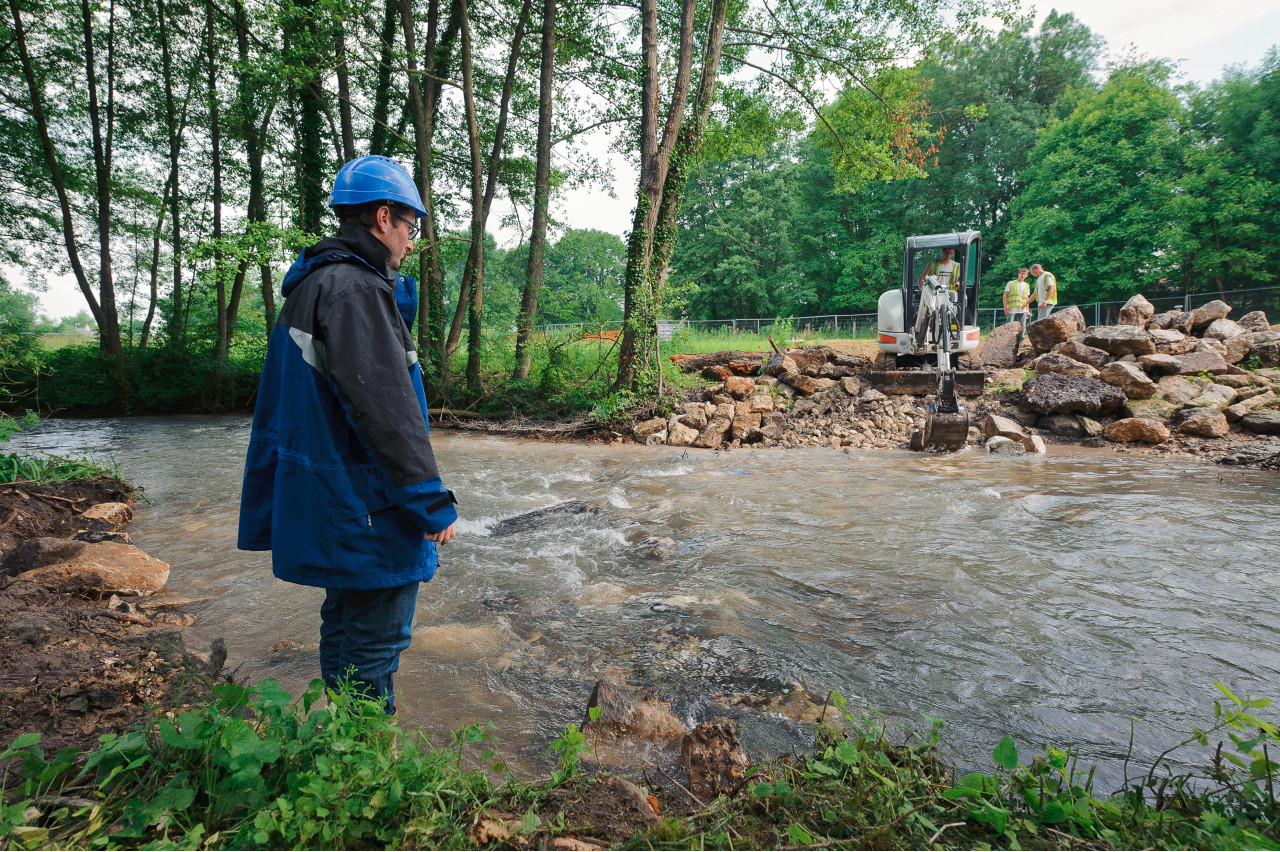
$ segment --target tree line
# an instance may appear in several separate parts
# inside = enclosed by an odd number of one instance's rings
[[[1273,49],[1257,67],[1229,69],[1211,85],[1179,84],[1174,67],[1164,60],[1129,57],[1105,66],[1103,41],[1072,16],[1050,13],[1038,29],[1024,20],[1002,30],[957,39],[914,66],[928,105],[921,134],[932,150],[921,174],[898,180],[848,184],[832,166],[833,134],[825,127],[761,121],[752,133],[730,139],[703,158],[689,183],[679,225],[674,275],[696,287],[688,309],[694,317],[791,316],[875,310],[878,294],[898,284],[905,236],[976,228],[983,233],[984,306],[999,306],[1004,282],[1037,261],[1056,274],[1065,304],[1124,299],[1137,292],[1152,296],[1264,287],[1280,281],[1280,118],[1280,57]],[[833,122],[866,108],[868,93],[851,88],[826,113]]]
[[[514,332],[514,377],[528,376],[535,323],[572,307],[602,317],[615,303],[626,321],[615,378],[619,388],[646,382],[686,189],[708,133],[739,135],[774,104],[842,133],[831,168],[851,180],[909,175],[925,161],[916,136],[922,99],[896,75],[901,59],[975,31],[984,14],[1009,19],[1008,3],[787,0],[753,5],[709,0],[8,0],[0,35],[0,177],[0,259],[38,281],[44,274],[70,273],[98,327],[101,354],[123,399],[132,392],[129,365],[148,350],[189,353],[221,365],[274,324],[282,269],[299,249],[333,227],[325,209],[328,184],[340,163],[368,152],[394,157],[409,166],[431,217],[405,271],[420,277],[418,341],[432,393],[456,383],[480,392],[487,313],[497,313]],[[635,220],[625,242],[619,294],[602,279],[591,293],[544,292],[557,193],[583,185],[635,194]],[[616,188],[582,142],[612,129],[640,168],[639,186]],[[488,275],[486,241],[499,198],[522,242],[497,262],[500,282]],[[823,114],[832,80],[875,102],[839,131]],[[485,296],[496,282],[503,304]]]

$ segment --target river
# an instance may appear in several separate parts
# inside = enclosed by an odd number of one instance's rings
[[[816,697],[838,688],[853,704],[919,726],[922,713],[946,719],[947,754],[962,765],[978,766],[1003,734],[1013,734],[1026,759],[1048,744],[1078,743],[1087,760],[1099,760],[1102,782],[1117,787],[1133,716],[1137,764],[1210,719],[1217,678],[1241,694],[1275,697],[1280,685],[1280,480],[1276,475],[1092,450],[1053,448],[1048,456],[1004,457],[969,450],[948,458],[891,451],[847,453],[828,449],[718,453],[670,448],[550,443],[438,431],[433,439],[441,469],[460,500],[459,536],[443,550],[441,571],[420,593],[413,646],[404,654],[397,682],[401,714],[440,743],[454,727],[492,718],[513,764],[528,767],[567,723],[580,720],[594,681],[606,673],[677,693],[767,695],[801,686]],[[124,476],[144,486],[153,503],[139,510],[130,534],[139,546],[173,566],[167,594],[197,598],[202,630],[224,637],[240,678],[278,677],[296,695],[315,674],[319,591],[275,581],[267,554],[235,551],[239,488],[250,419],[229,416],[53,421],[10,442],[8,451],[87,452],[116,460]],[[501,520],[570,500],[587,501],[595,511],[555,514],[512,533]],[[640,542],[666,536],[680,545],[664,562],[642,556]],[[292,656],[270,650],[282,639],[304,646]]]

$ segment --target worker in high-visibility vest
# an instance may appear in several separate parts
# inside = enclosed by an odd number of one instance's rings
[[[1036,276],[1036,299],[1038,310],[1037,319],[1043,319],[1049,316],[1058,303],[1056,277],[1045,269],[1037,262],[1030,269],[1030,273]]]
[[[949,289],[957,289],[958,283],[957,269],[958,265],[954,258],[955,248],[943,248],[941,254],[941,258],[928,263],[919,278],[917,283],[918,289],[922,289],[924,279],[928,276],[934,276],[940,284]]]
[[[1030,286],[1026,279],[1029,273],[1029,269],[1024,267],[1019,269],[1016,279],[1008,281],[1003,296],[1003,305],[1007,322],[1017,321],[1026,326],[1030,297]]]

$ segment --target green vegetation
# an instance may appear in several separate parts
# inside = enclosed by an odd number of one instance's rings
[[[115,463],[104,463],[85,457],[78,458],[53,456],[29,457],[12,452],[11,454],[0,454],[0,483],[9,484],[18,483],[49,484],[79,481],[92,481],[104,476],[124,482]]]
[[[476,724],[455,733],[448,748],[436,748],[419,733],[402,732],[375,703],[344,689],[322,705],[322,683],[315,680],[298,703],[269,679],[251,688],[229,682],[218,684],[209,704],[169,714],[123,736],[107,735],[95,752],[44,754],[35,735],[19,736],[0,756],[16,777],[0,778],[0,848],[472,848],[503,843],[502,837],[476,831],[482,820],[505,819],[503,830],[519,845],[541,847],[556,835],[590,831],[567,794],[593,782],[583,771],[595,744],[573,724],[547,750],[556,767],[548,780],[516,782],[497,752],[492,725]],[[848,708],[836,692],[831,697],[843,724],[820,732],[816,751],[751,768],[733,796],[666,806],[664,820],[650,828],[635,828],[621,848],[1276,848],[1280,843],[1280,811],[1273,792],[1278,770],[1268,750],[1279,738],[1276,725],[1255,715],[1270,701],[1241,699],[1218,683],[1223,699],[1215,704],[1212,724],[1173,746],[1116,794],[1098,792],[1077,748],[1053,748],[1025,763],[1011,737],[1000,740],[991,755],[993,770],[955,776],[936,757],[945,723],[925,717],[930,729],[922,735]],[[1209,752],[1208,765],[1198,774],[1173,769],[1171,756],[1190,745]]]

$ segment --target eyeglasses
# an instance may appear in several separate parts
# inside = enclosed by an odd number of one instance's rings
[[[413,220],[411,220],[397,214],[395,217],[408,226],[408,235],[411,240],[415,239],[420,231],[420,226]]]

